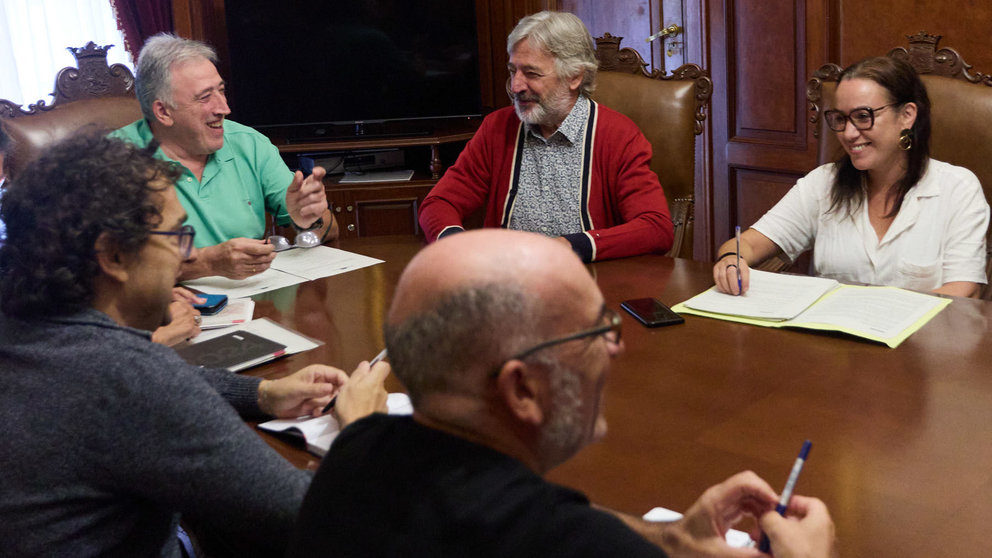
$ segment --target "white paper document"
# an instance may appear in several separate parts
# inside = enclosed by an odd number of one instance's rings
[[[207,330],[238,325],[249,322],[252,320],[255,303],[251,298],[240,298],[238,299],[230,299],[227,305],[218,313],[211,315],[201,315],[201,330]]]
[[[279,252],[271,267],[286,273],[311,280],[334,275],[377,264],[382,262],[382,260],[346,251],[325,246],[319,246],[311,248],[300,248]]]
[[[211,276],[183,282],[183,286],[208,294],[226,294],[230,298],[243,298],[304,282],[308,279],[285,273],[271,267],[263,272],[245,279],[237,280],[219,276]]]
[[[265,431],[280,432],[290,430],[303,436],[306,441],[307,449],[313,453],[322,456],[329,450],[331,444],[340,431],[340,425],[331,412],[320,417],[314,418],[305,417],[293,419],[278,419],[261,423],[257,426]],[[404,393],[390,393],[387,400],[388,414],[393,415],[409,415],[413,413],[413,408],[409,397]]]
[[[383,260],[324,246],[310,248],[297,248],[277,253],[276,257],[269,269],[249,278],[238,280],[217,276],[211,276],[184,282],[184,286],[209,294],[226,294],[230,298],[244,298],[311,280],[343,273],[381,263]]]
[[[912,326],[937,307],[947,303],[947,300],[924,294],[896,288],[850,288],[839,290],[833,293],[820,304],[814,305],[795,318],[795,322],[810,324],[830,324],[844,330],[858,330],[883,338],[895,337]]]
[[[744,295],[739,296],[722,293],[714,287],[684,303],[690,308],[702,311],[771,320],[786,320],[794,318],[810,306],[825,294],[839,285],[837,281],[825,278],[778,274],[751,269],[749,289]]]
[[[683,514],[661,507],[655,507],[643,516],[643,520],[654,522],[669,522],[676,521],[682,518]],[[734,529],[729,529],[726,534],[725,538],[729,546],[737,548],[747,548],[755,546],[756,543],[753,541],[748,533]]]

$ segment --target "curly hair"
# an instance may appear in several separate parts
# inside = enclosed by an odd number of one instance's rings
[[[161,222],[161,202],[150,193],[162,191],[178,179],[180,171],[174,164],[153,158],[157,141],[144,150],[124,141],[89,133],[69,138],[51,147],[26,167],[6,189],[0,208],[0,217],[6,225],[6,236],[0,249],[0,306],[7,315],[22,318],[73,314],[89,306],[94,298],[94,280],[100,273],[95,250],[95,241],[103,232],[124,254],[139,251],[148,237],[148,232]]]
[[[6,156],[9,155],[13,147],[9,136],[3,128],[2,122],[0,122],[0,156],[4,156],[3,158],[2,165],[0,165],[0,177],[4,176],[7,158]]]

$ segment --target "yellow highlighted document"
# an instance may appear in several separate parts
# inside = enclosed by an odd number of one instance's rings
[[[750,288],[744,296],[736,296],[718,292],[714,287],[672,308],[675,312],[768,327],[791,327],[842,332],[882,343],[894,348],[925,324],[950,303],[951,299],[938,297],[894,287],[860,286],[844,285],[832,279],[779,274],[750,270]]]

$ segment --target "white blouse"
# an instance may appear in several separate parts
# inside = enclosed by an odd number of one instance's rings
[[[834,176],[834,163],[820,166],[804,177],[752,227],[773,241],[793,260],[811,247],[814,251],[814,274],[848,283],[895,286],[928,292],[954,280],[986,284],[986,233],[989,222],[989,207],[977,177],[969,170],[931,159],[923,177],[906,195],[899,211],[880,242],[869,220],[867,203],[862,203],[851,215],[846,211],[829,211],[831,203],[830,194]]]

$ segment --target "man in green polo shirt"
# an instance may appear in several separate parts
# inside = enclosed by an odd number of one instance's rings
[[[159,144],[155,157],[178,162],[184,171],[175,185],[179,199],[189,216],[187,222],[196,228],[197,257],[183,266],[181,280],[213,275],[240,279],[265,271],[275,256],[273,246],[265,242],[265,213],[269,212],[280,225],[292,224],[297,230],[313,230],[323,240],[337,238],[338,226],[328,208],[322,181],[326,171],[318,166],[308,178],[289,170],[275,146],[258,131],[225,119],[230,112],[225,95],[225,85],[216,69],[217,53],[207,44],[160,33],[146,42],[138,58],[136,88],[144,118],[111,134],[145,147],[155,139]]]

